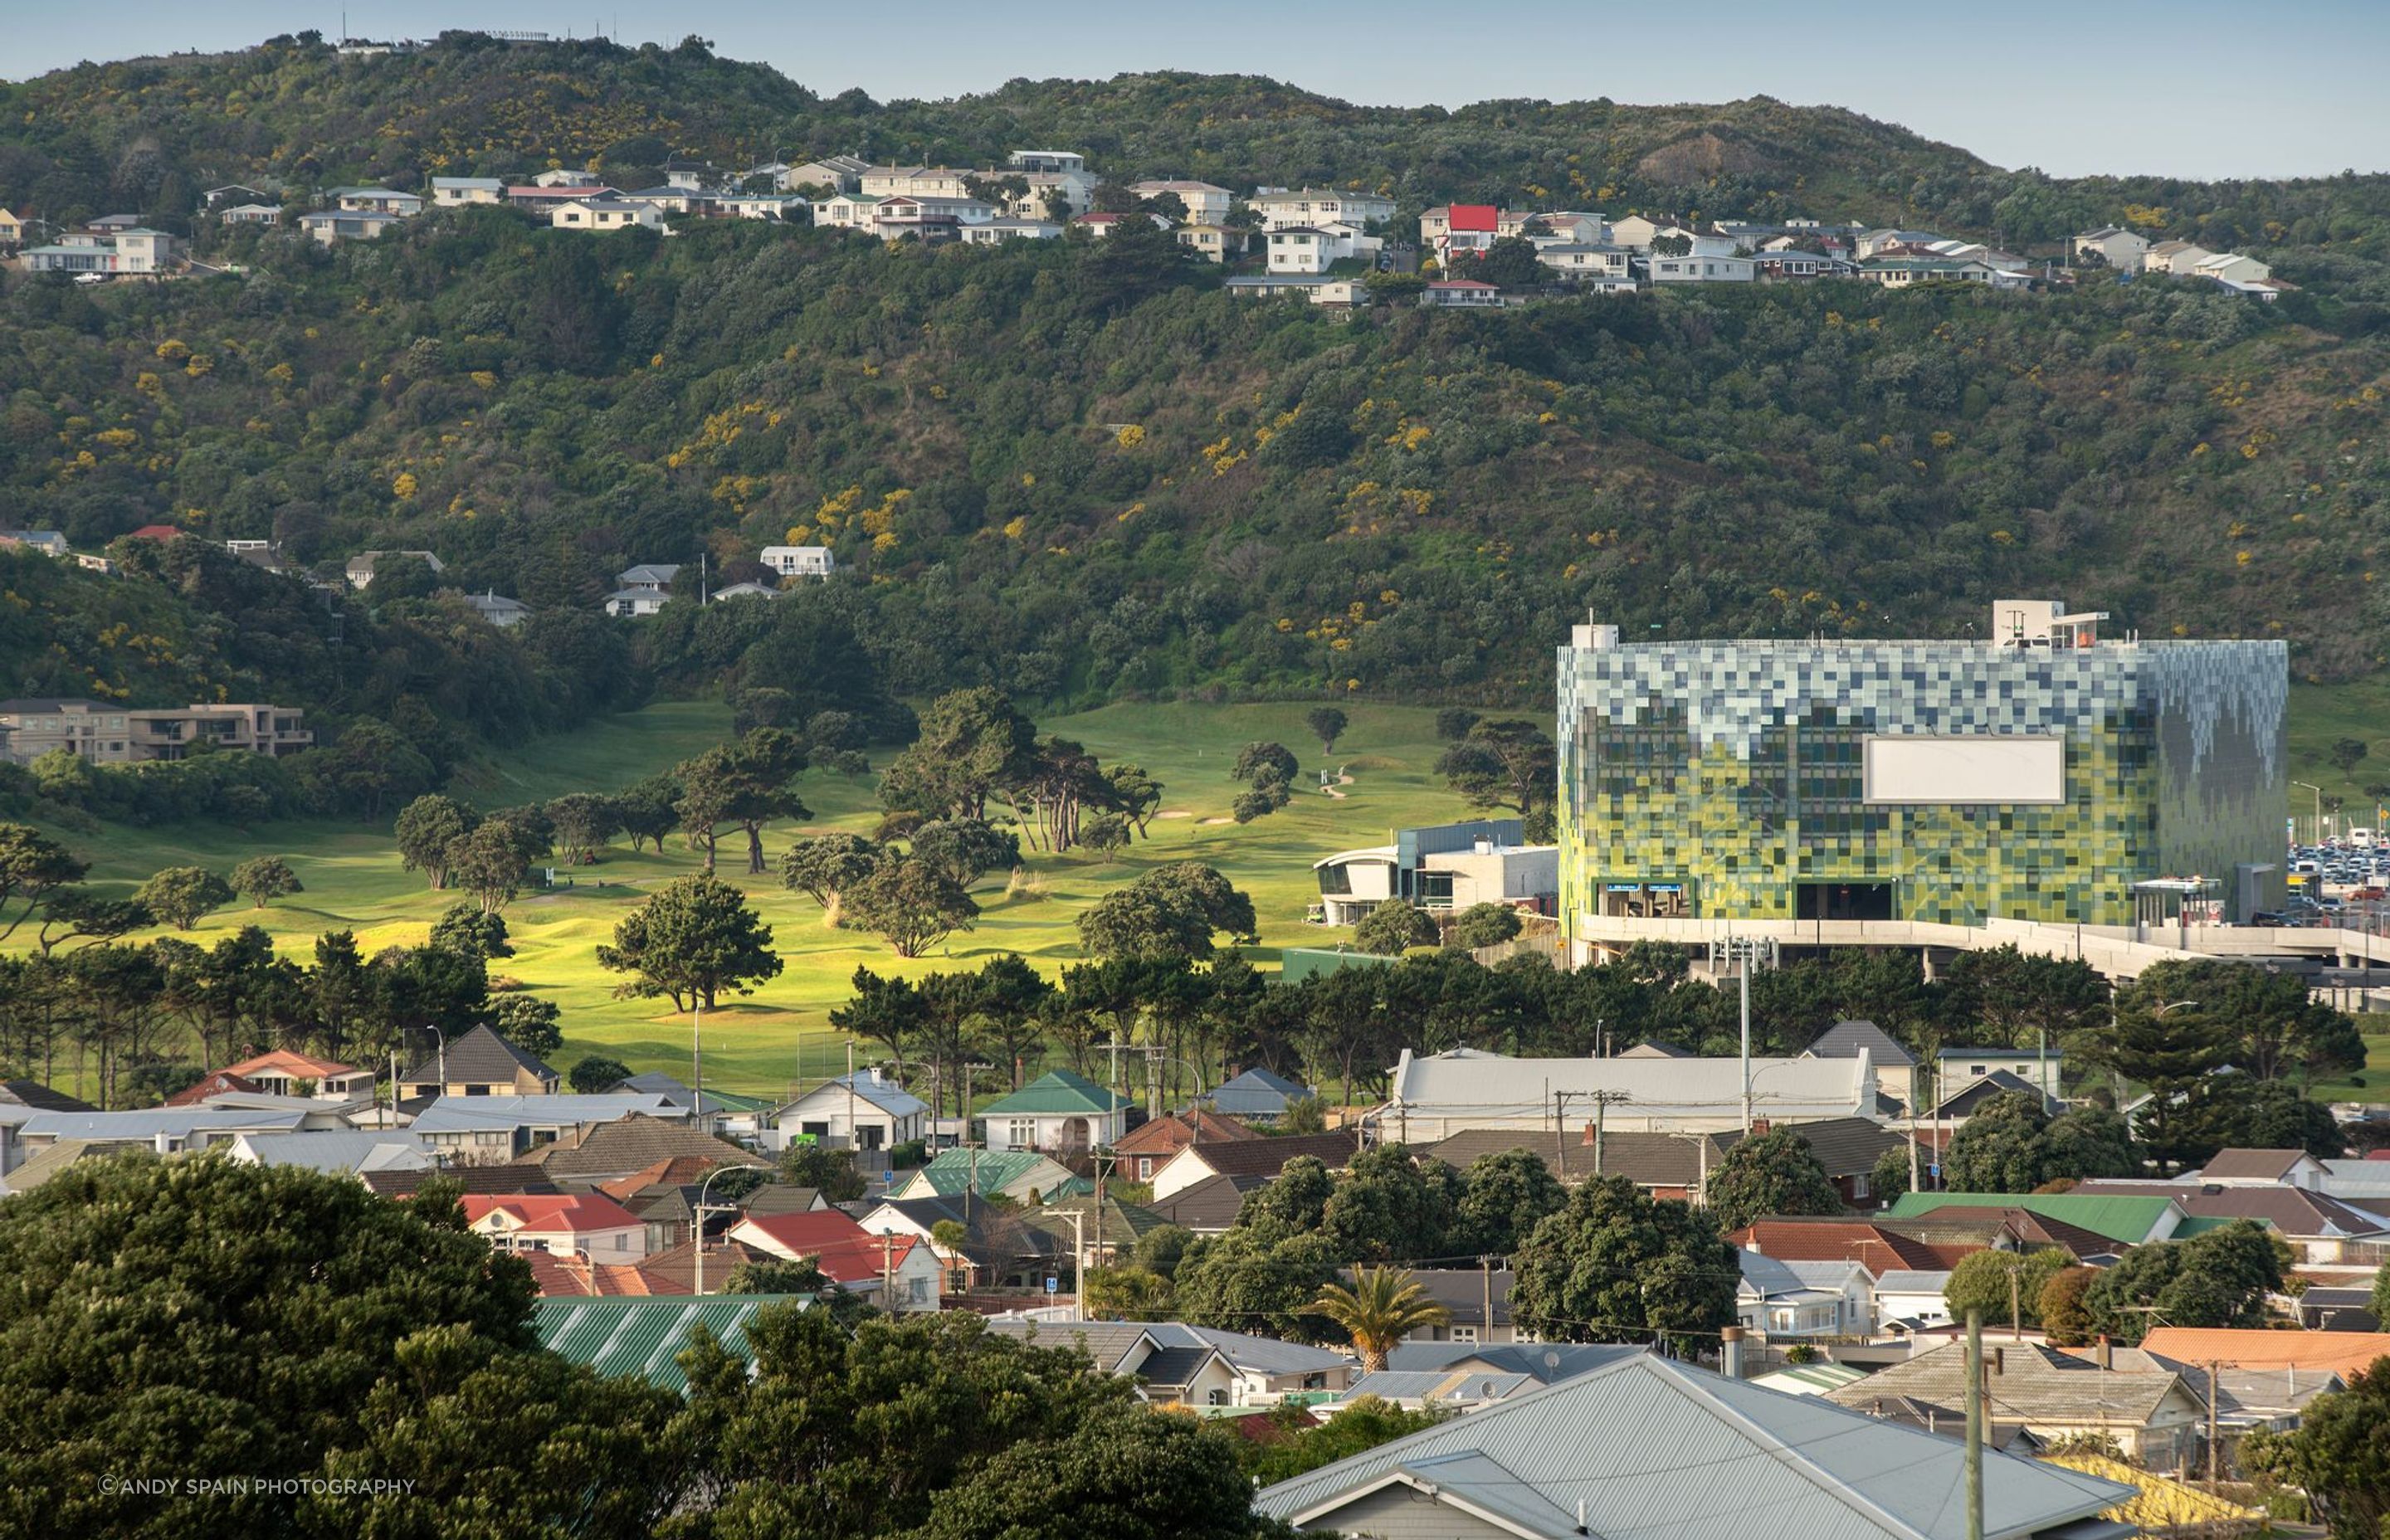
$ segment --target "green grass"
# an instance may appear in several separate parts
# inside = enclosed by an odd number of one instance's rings
[[[2287,734],[2290,758],[2289,777],[2319,788],[2324,798],[2344,797],[2343,827],[2376,827],[2376,802],[2361,789],[2368,783],[2390,782],[2390,675],[2332,685],[2294,685],[2291,691]],[[2345,738],[2366,743],[2369,752],[2349,773],[2341,772],[2328,757],[2332,744]],[[2293,787],[2287,805],[2303,836],[2316,809],[2316,793]]]
[[[1163,809],[1144,840],[1113,862],[1081,853],[1027,855],[1042,894],[1007,896],[1005,878],[992,874],[974,893],[984,912],[974,931],[956,935],[937,955],[906,962],[874,937],[828,928],[812,900],[739,869],[744,853],[725,842],[723,876],[742,885],[773,929],[785,972],[705,1019],[706,1078],[725,1089],[775,1096],[844,1065],[843,1039],[827,1024],[827,1011],[847,1000],[855,967],[916,977],[1017,951],[1050,974],[1079,959],[1073,919],[1101,893],[1158,864],[1194,859],[1216,866],[1254,900],[1263,939],[1253,960],[1274,965],[1279,949],[1330,934],[1303,924],[1317,892],[1310,864],[1335,851],[1385,841],[1394,828],[1460,817],[1469,811],[1431,772],[1439,750],[1431,709],[1356,706],[1335,758],[1356,777],[1342,800],[1300,791],[1291,806],[1244,827],[1228,822],[1229,765],[1245,741],[1268,738],[1293,748],[1311,784],[1321,761],[1300,704],[1222,706],[1122,705],[1040,723],[1040,729],[1080,740],[1107,762],[1136,761],[1164,784]],[[196,863],[222,872],[252,854],[284,853],[307,890],[263,911],[232,906],[205,918],[189,939],[205,944],[244,924],[262,924],[287,955],[304,960],[317,933],[352,928],[366,951],[418,942],[456,895],[434,893],[401,867],[387,828],[307,821],[267,826],[252,837],[214,826],[105,832],[71,841],[95,865],[94,879],[130,885],[163,866]],[[596,967],[594,949],[649,891],[700,864],[671,840],[663,855],[611,847],[600,865],[572,873],[573,888],[522,895],[506,910],[517,954],[492,966],[560,1005],[565,1038],[559,1068],[593,1052],[687,1077],[690,1021],[651,1002],[613,999],[617,977]],[[716,703],[668,703],[544,741],[505,758],[473,794],[490,805],[623,786],[721,739],[729,718]],[[802,828],[869,831],[880,813],[870,782],[812,772],[800,784],[814,816]],[[771,829],[766,853],[775,862],[800,826]]]

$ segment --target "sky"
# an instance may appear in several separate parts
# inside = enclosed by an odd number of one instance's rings
[[[858,84],[877,99],[948,96],[992,89],[1011,77],[1097,77],[1150,69],[1260,73],[1359,104],[1458,106],[1492,97],[1610,98],[1622,103],[1713,102],[1762,94],[1797,104],[1844,106],[1964,148],[2001,166],[2036,165],[2054,174],[2148,173],[2200,178],[2306,175],[2390,168],[2390,0],[2114,0],[2091,7],[1889,6],[1879,0],[1722,0],[1664,11],[1574,0],[1382,0],[1359,7],[1232,0],[1189,4],[824,4],[819,0],[644,0],[583,11],[564,0],[348,0],[350,35],[428,37],[445,28],[510,29],[672,43],[695,31],[728,58],[764,61],[827,96]],[[86,59],[232,47],[309,28],[341,35],[342,0],[116,0],[84,6],[8,0],[0,78],[19,79]]]

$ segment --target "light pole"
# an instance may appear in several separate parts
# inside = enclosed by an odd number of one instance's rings
[[[447,1095],[447,1082],[445,1071],[444,1046],[444,1033],[436,1025],[426,1023],[425,1030],[430,1031],[435,1035],[436,1048],[436,1072],[439,1082],[439,1097],[443,1097]]]
[[[2321,791],[2319,786],[2293,780],[2288,783],[2291,787],[2310,790],[2314,797],[2314,808],[2310,830],[2310,844],[2321,845],[2322,840],[2322,829]]]
[[[696,1246],[693,1293],[700,1298],[705,1294],[704,1271],[705,1221],[710,1209],[705,1200],[712,1181],[731,1169],[751,1169],[719,1164],[701,1180],[697,1204],[693,1206],[693,1241]],[[721,1212],[735,1212],[735,1205],[724,1206]]]

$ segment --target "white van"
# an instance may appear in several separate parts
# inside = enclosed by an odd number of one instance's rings
[[[2375,848],[2377,844],[2377,833],[2374,829],[2358,828],[2348,829],[2345,841],[2352,848],[2368,849]]]

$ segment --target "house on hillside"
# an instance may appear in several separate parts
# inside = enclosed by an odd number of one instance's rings
[[[1175,233],[1178,244],[1212,263],[1224,264],[1233,257],[1241,255],[1246,249],[1248,235],[1241,229],[1210,223],[1182,225]]]
[[[368,550],[348,559],[344,570],[346,580],[353,588],[363,590],[370,586],[381,561],[403,557],[419,558],[436,577],[445,571],[444,563],[432,552],[426,550]]]
[[[664,211],[657,201],[608,194],[564,201],[548,212],[550,228],[604,232],[633,228],[664,230]]]
[[[605,612],[621,619],[656,614],[670,598],[670,591],[682,565],[675,563],[643,563],[628,568],[617,575],[617,589],[604,602]]]
[[[1341,224],[1358,231],[1372,222],[1390,221],[1394,212],[1394,199],[1381,195],[1330,189],[1263,189],[1247,200],[1266,230]]]
[[[2142,256],[2143,272],[2187,277],[2194,275],[2200,263],[2218,254],[2190,241],[2165,240],[2148,246]]]
[[[1571,243],[1555,243],[1539,246],[1536,260],[1562,282],[1598,291],[1633,292],[1637,287],[1630,264],[1630,254],[1624,247]]]
[[[1078,1151],[1114,1145],[1127,1132],[1134,1105],[1129,1097],[1101,1086],[1069,1070],[1058,1070],[1045,1074],[1023,1088],[988,1105],[975,1115],[985,1123],[985,1147],[991,1150]]]
[[[1266,231],[1267,272],[1281,276],[1314,276],[1325,274],[1339,261],[1371,257],[1383,244],[1378,237],[1367,236],[1354,225],[1333,223],[1317,225],[1301,225],[1274,227]]]
[[[2144,236],[2121,227],[2110,225],[2075,235],[2071,240],[2071,249],[2075,261],[2079,263],[2098,263],[2127,273],[2138,272],[2150,243]]]
[[[1234,197],[1230,189],[1201,181],[1177,179],[1150,179],[1131,184],[1129,190],[1142,200],[1150,200],[1166,193],[1176,197],[1186,211],[1183,225],[1218,227],[1230,212]]]
[[[783,579],[797,578],[826,580],[836,571],[834,553],[828,546],[778,545],[763,546],[759,558],[761,563]]]
[[[433,202],[438,207],[459,207],[470,205],[499,205],[506,201],[506,183],[502,177],[452,177],[435,176],[430,179]]]
[[[487,590],[482,595],[464,594],[460,600],[476,617],[499,629],[510,629],[527,620],[533,611],[530,606],[510,597],[496,596],[493,590]]]

